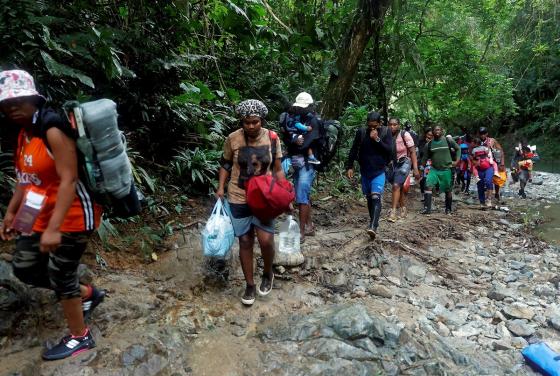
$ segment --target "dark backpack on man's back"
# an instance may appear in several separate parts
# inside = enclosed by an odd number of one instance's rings
[[[320,121],[319,130],[319,137],[316,141],[315,157],[322,163],[315,167],[319,172],[323,172],[327,170],[329,164],[334,157],[342,139],[343,133],[342,127],[339,121],[335,120],[327,120],[323,121]]]

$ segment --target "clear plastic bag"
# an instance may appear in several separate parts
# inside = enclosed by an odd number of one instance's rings
[[[211,215],[206,225],[201,234],[202,236],[202,244],[204,255],[208,257],[221,258],[226,258],[229,254],[231,248],[235,239],[234,229],[229,215],[226,212],[222,200],[219,198],[215,205]]]

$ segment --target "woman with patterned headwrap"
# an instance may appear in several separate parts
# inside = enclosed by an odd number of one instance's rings
[[[268,109],[261,101],[252,99],[241,102],[236,108],[236,113],[240,121],[241,128],[229,135],[225,141],[219,176],[219,184],[216,196],[223,198],[225,194],[225,186],[228,179],[227,194],[234,232],[239,241],[241,266],[246,280],[246,288],[241,300],[244,305],[252,305],[255,300],[256,289],[253,274],[253,247],[256,235],[264,262],[264,269],[258,294],[262,296],[268,295],[272,289],[274,277],[272,266],[274,255],[274,221],[263,221],[254,216],[247,204],[245,188],[246,183],[250,177],[266,174],[275,174],[278,180],[285,179],[281,164],[282,151],[280,141],[274,132],[264,128]]]

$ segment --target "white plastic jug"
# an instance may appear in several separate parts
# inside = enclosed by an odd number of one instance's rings
[[[289,215],[286,220],[280,225],[279,234],[279,252],[284,253],[300,253],[300,231],[298,223],[295,221],[291,215]]]

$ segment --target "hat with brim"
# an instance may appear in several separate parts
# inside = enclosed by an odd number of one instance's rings
[[[8,70],[0,72],[0,102],[11,99],[27,97],[38,99],[42,103],[46,102],[46,98],[37,92],[33,78],[30,74],[22,70]]]
[[[295,102],[293,105],[295,107],[307,108],[310,105],[314,103],[314,101],[312,97],[309,93],[305,92],[301,92],[301,93],[297,95]]]

